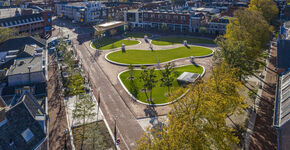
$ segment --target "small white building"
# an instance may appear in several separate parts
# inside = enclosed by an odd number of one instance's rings
[[[183,72],[177,79],[178,83],[181,84],[186,84],[193,83],[198,79],[200,78],[200,74],[187,72]]]

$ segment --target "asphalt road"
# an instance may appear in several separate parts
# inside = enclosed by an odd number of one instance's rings
[[[101,102],[100,106],[103,113],[109,125],[112,132],[114,132],[114,117],[117,116],[117,137],[121,140],[120,149],[133,149],[137,146],[136,142],[142,135],[144,131],[137,121],[136,119],[124,102],[119,94],[115,88],[111,83],[104,72],[96,62],[92,55],[84,44],[80,46],[77,40],[73,40],[74,46],[77,51],[79,57],[86,72],[89,76],[90,80],[95,96],[97,96],[97,90],[100,86],[101,90]]]

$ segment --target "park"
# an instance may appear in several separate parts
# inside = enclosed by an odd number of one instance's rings
[[[194,62],[194,59],[200,59],[209,57],[213,55],[214,51],[213,47],[215,47],[212,39],[187,36],[168,35],[168,36],[145,32],[135,31],[137,32],[126,32],[120,35],[109,36],[95,39],[91,43],[91,47],[98,51],[102,52],[101,56],[104,58],[106,64],[113,67],[104,67],[109,74],[115,73],[119,82],[126,93],[135,101],[143,105],[149,105],[162,106],[170,104],[181,98],[186,94],[189,84],[180,84],[176,79],[184,73],[184,72],[196,74],[200,75],[198,79],[202,78],[206,71],[206,68],[201,64]],[[142,72],[147,72],[154,68],[153,76],[155,76],[156,81],[153,86],[152,92],[149,90],[143,87],[145,81],[141,79]],[[173,69],[171,76],[172,78],[172,84],[170,87],[162,86],[161,77],[166,65],[170,63]],[[152,98],[148,98],[149,91],[152,93]],[[130,71],[129,66],[133,66],[135,69]],[[142,69],[142,66],[147,66],[146,70]],[[135,77],[131,77],[133,73]]]

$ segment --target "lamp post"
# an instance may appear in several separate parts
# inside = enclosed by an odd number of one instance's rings
[[[118,118],[117,114],[116,116],[115,114],[113,118],[114,118],[115,125],[114,123],[114,141],[115,147],[117,150],[117,126],[116,121]]]
[[[64,150],[67,150],[67,129],[64,130],[65,138]]]

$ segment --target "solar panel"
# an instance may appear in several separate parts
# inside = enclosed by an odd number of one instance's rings
[[[284,75],[283,75],[282,79],[283,77],[282,81],[282,84],[286,82],[290,79],[290,71]]]
[[[283,102],[284,101],[290,97],[290,90],[288,91],[284,94],[282,96],[282,104]]]

